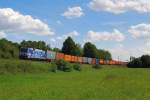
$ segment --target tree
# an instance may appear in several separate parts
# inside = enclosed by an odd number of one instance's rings
[[[133,68],[150,68],[150,55],[144,55],[138,58],[131,59],[131,60],[127,65],[128,67]]]
[[[84,53],[83,56],[88,57],[96,58],[97,56],[97,49],[95,45],[89,42],[88,42],[86,43],[85,44],[83,50]]]
[[[58,48],[53,48],[53,51],[57,52],[61,52],[62,51]]]
[[[75,44],[75,48],[73,50],[74,55],[78,56],[82,56],[83,55],[83,51],[80,44]]]
[[[141,59],[143,67],[150,67],[150,56],[148,55],[144,55],[139,59]]]
[[[19,44],[15,43],[12,43],[12,42],[5,39],[1,39],[0,42],[0,58],[18,58],[19,56]]]
[[[34,48],[45,50],[50,50],[50,47],[47,45],[46,44],[44,41],[27,41],[23,40],[20,44],[21,47],[25,47]]]
[[[99,59],[111,60],[112,58],[111,53],[108,51],[100,49],[99,50],[98,48],[97,53]]]
[[[76,45],[72,38],[70,37],[69,37],[64,41],[63,45],[62,50],[63,53],[67,54],[76,55],[76,49],[75,51]]]

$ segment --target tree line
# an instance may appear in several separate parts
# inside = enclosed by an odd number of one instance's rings
[[[112,59],[111,54],[110,52],[105,50],[99,49],[93,44],[90,42],[85,43],[83,47],[83,49],[80,44],[76,43],[75,42],[71,37],[68,37],[64,42],[62,48],[63,49],[56,48],[52,48],[49,46],[43,41],[26,41],[24,40],[20,43],[14,43],[11,41],[9,41],[5,39],[0,39],[0,58],[18,58],[19,56],[19,49],[22,47],[28,47],[40,49],[45,50],[50,50],[58,52],[60,52],[71,55],[78,56],[82,56],[94,58],[103,59],[109,60]]]
[[[130,68],[150,68],[150,55],[144,55],[138,58],[131,57],[133,58],[129,59],[132,60],[126,65]]]

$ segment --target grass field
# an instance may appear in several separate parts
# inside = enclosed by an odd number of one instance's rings
[[[149,100],[150,98],[150,70],[148,69],[130,69],[123,67],[124,68],[112,66],[114,67],[103,66],[103,68],[98,70],[90,68],[92,67],[88,65],[82,65],[82,71],[80,72],[76,71],[68,72],[62,72],[58,71],[57,73],[50,72],[36,73],[21,73],[11,74],[9,73],[0,75],[0,100]],[[34,63],[38,65],[42,65],[42,64],[35,62]],[[45,63],[44,64],[46,67]]]

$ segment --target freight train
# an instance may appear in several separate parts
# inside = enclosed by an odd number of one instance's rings
[[[49,61],[49,62],[61,59],[65,59],[63,60],[73,63],[91,64],[95,64],[108,65],[124,65],[128,63],[123,61],[109,60],[99,59],[95,58],[83,57],[70,55],[58,52],[56,52],[48,50],[46,51],[38,49],[32,48],[21,48],[20,50],[19,57],[20,55],[20,59],[27,59],[42,60]]]

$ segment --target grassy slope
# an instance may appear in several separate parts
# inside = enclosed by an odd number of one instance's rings
[[[101,100],[149,100],[150,98],[150,80],[149,76],[150,74],[150,70],[148,69],[139,69],[117,68],[108,68],[108,67],[97,70],[91,69],[89,65],[82,65],[83,69],[80,73],[75,71],[71,72],[59,72],[55,73],[49,72],[51,73],[29,74],[18,74],[14,75],[10,74],[0,75],[0,100]]]

